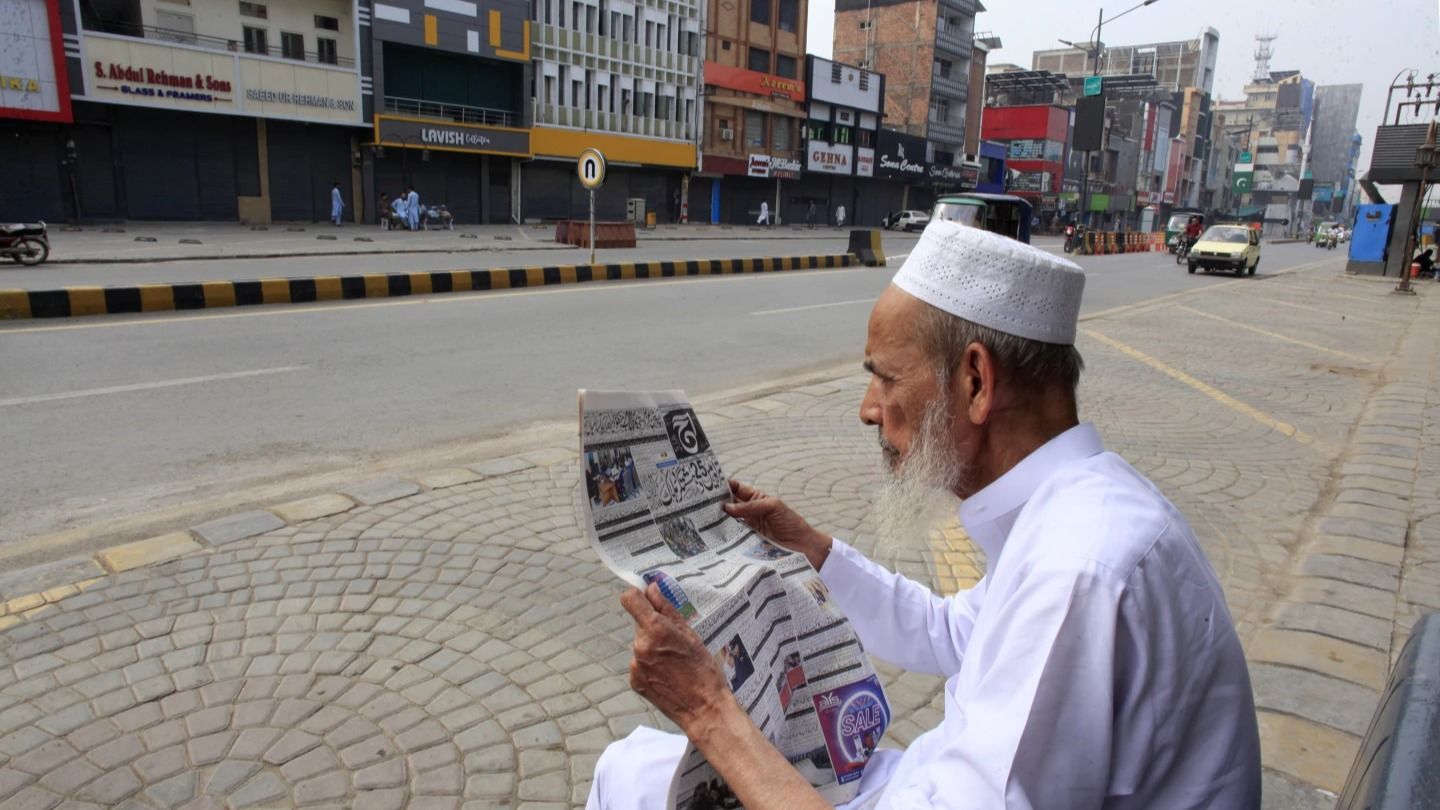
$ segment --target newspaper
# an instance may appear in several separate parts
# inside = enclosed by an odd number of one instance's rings
[[[581,486],[592,548],[614,574],[638,588],[653,582],[699,634],[754,723],[830,803],[843,802],[854,796],[864,767],[888,727],[891,713],[878,677],[851,626],[806,558],[771,543],[720,509],[731,497],[725,476],[683,392],[624,393],[580,391]],[[676,810],[699,810],[739,806],[722,779],[693,745],[688,746],[671,783],[668,806]]]

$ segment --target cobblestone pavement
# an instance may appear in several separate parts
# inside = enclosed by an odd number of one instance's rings
[[[666,725],[624,682],[631,629],[616,601],[620,583],[602,569],[578,530],[577,464],[568,435],[529,451],[407,481],[366,482],[333,495],[218,521],[103,558],[114,573],[7,602],[0,623],[0,798],[6,808],[491,807],[564,808],[582,804],[599,751],[640,723]],[[1434,334],[1437,295],[1399,298],[1382,282],[1348,279],[1332,264],[1264,281],[1208,281],[1193,292],[1088,318],[1080,345],[1089,365],[1081,391],[1083,416],[1096,421],[1109,445],[1150,476],[1188,516],[1221,577],[1252,663],[1265,750],[1267,807],[1332,806],[1391,660],[1417,614],[1440,607],[1440,443],[1423,441],[1440,427]],[[874,436],[855,419],[865,378],[847,367],[809,384],[703,404],[700,414],[728,472],[784,497],[821,527],[873,549],[868,505],[880,479]],[[974,583],[984,563],[953,524],[934,531],[930,545],[896,553],[884,561],[947,592]],[[882,667],[896,718],[889,740],[904,745],[940,720],[941,682]]]

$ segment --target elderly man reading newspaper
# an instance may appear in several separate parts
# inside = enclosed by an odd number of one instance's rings
[[[877,302],[870,317],[864,367],[873,375],[859,415],[874,428],[893,479],[876,504],[882,541],[921,542],[938,505],[961,498],[960,520],[987,557],[987,573],[977,586],[947,599],[883,568],[839,540],[820,533],[778,500],[738,483],[726,511],[783,547],[804,553],[870,653],[909,670],[946,676],[944,720],[903,751],[880,749],[870,759],[848,808],[1258,808],[1261,760],[1247,665],[1217,580],[1186,520],[1148,480],[1104,446],[1094,426],[1079,422],[1075,388],[1083,365],[1074,345],[1084,277],[1079,267],[1040,250],[976,229],[935,221]],[[713,657],[656,588],[626,591],[621,601],[636,623],[631,685],[678,725],[684,737],[643,728],[609,747],[598,762],[589,808],[662,808],[671,773],[689,738],[745,808],[799,810],[829,806],[756,727],[733,697]]]

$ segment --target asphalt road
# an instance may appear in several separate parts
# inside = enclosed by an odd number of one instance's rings
[[[887,284],[897,263],[890,267],[587,285],[538,290],[54,322],[32,321],[0,325],[0,443],[7,451],[0,469],[0,553],[20,540],[165,509],[182,510],[221,496],[314,473],[352,472],[392,456],[435,450],[512,432],[540,420],[574,420],[576,388],[682,388],[697,396],[850,361],[859,362],[869,304]],[[1219,282],[1222,277],[1189,276],[1165,253],[1088,258],[1084,312],[1093,312]],[[1261,275],[1314,260],[1317,252],[1305,245],[1266,245]],[[316,272],[355,272],[359,256],[314,260]],[[908,252],[915,237],[888,236],[885,249],[894,257]],[[749,243],[749,255],[774,255],[768,244]],[[445,266],[416,256],[409,267]]]

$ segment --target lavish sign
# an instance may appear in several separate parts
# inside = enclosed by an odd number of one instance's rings
[[[72,121],[67,73],[64,67],[58,4],[37,0],[0,0],[0,65],[0,116],[36,120],[66,122]]]
[[[82,37],[86,99],[90,101],[340,124],[360,124],[361,107],[358,75],[355,70],[215,50],[179,44],[165,44],[133,38],[86,32]]]
[[[877,177],[917,181],[925,180],[926,175],[926,141],[922,138],[882,128],[879,133],[875,159],[875,173]]]
[[[823,141],[808,141],[806,149],[808,170],[837,175],[849,175],[853,173],[853,147],[849,145],[829,144]]]
[[[427,148],[439,150],[508,155],[522,157],[532,156],[529,130],[452,123],[381,115],[377,115],[374,122],[375,142],[380,145],[407,148]]]

